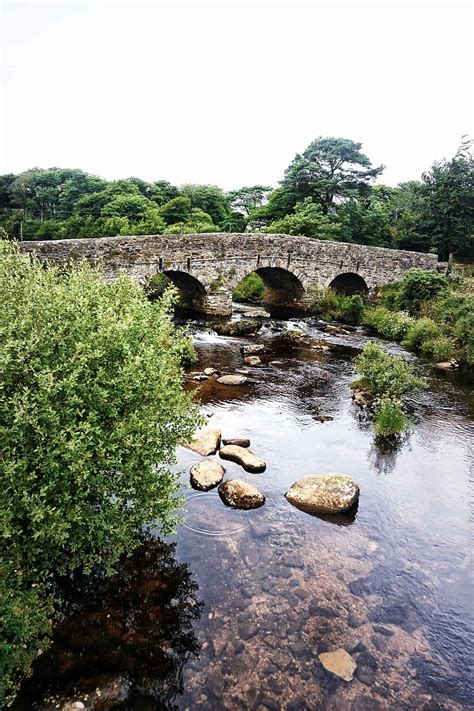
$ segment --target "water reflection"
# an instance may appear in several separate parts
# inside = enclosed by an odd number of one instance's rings
[[[198,584],[193,581],[187,564],[178,563],[174,556],[175,545],[156,539],[149,539],[121,564],[118,573],[111,577],[74,578],[64,583],[62,618],[55,630],[52,648],[36,664],[33,678],[24,688],[15,708],[24,710],[33,708],[33,700],[37,700],[37,709],[60,708],[67,699],[83,701],[85,708],[176,709],[174,701],[183,691],[183,668],[187,660],[198,653],[199,647],[193,628],[195,621],[201,616],[202,604],[197,599]],[[52,697],[49,701],[40,701],[47,687]]]

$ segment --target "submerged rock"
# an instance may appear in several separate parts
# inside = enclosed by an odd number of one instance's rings
[[[256,487],[241,480],[234,479],[223,482],[218,489],[218,493],[225,504],[233,508],[247,510],[261,507],[265,502],[265,497]]]
[[[233,386],[237,386],[242,385],[248,382],[248,378],[243,375],[225,375],[218,378],[217,382],[224,385]]]
[[[332,325],[327,325],[325,329],[326,333],[330,334],[339,335],[346,335],[351,334],[351,331],[348,329],[340,326]]]
[[[355,661],[344,649],[341,648],[335,651],[319,654],[318,657],[325,669],[331,673],[346,681],[352,681],[354,672],[357,668],[357,665]]]
[[[285,495],[288,501],[298,508],[309,513],[324,514],[337,514],[348,510],[354,505],[359,496],[359,488],[357,484],[351,477],[334,473],[303,477],[292,485]]]
[[[244,357],[244,363],[247,365],[252,366],[256,366],[261,364],[262,362],[259,356],[255,355],[250,355],[252,356],[248,356]]]
[[[223,439],[222,441],[223,445],[233,445],[246,448],[250,447],[250,440],[246,438],[232,438],[230,439]]]
[[[208,427],[201,428],[203,429],[198,430],[191,442],[184,445],[187,448],[203,456],[208,456],[215,453],[219,447],[221,438],[221,431],[216,429],[212,429]]]
[[[190,481],[193,488],[203,491],[207,491],[215,487],[222,482],[224,476],[225,470],[219,463],[209,460],[205,460],[192,466],[190,472]]]
[[[333,421],[334,418],[330,416],[324,415],[319,415],[315,417],[316,420],[322,423],[330,421]]]
[[[266,469],[266,465],[264,461],[255,455],[249,450],[243,447],[235,445],[226,445],[219,450],[219,455],[221,458],[235,462],[241,465],[246,471],[255,473],[262,472]]]

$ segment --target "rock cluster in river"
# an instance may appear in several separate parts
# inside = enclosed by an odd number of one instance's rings
[[[359,498],[359,488],[356,482],[349,476],[333,473],[303,477],[292,485],[285,495],[288,501],[298,508],[308,513],[321,514],[337,514],[349,510]]]

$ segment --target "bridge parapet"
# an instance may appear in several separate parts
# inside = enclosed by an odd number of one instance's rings
[[[369,290],[401,279],[406,271],[414,267],[432,270],[437,268],[437,255],[276,234],[250,233],[205,233],[207,234],[126,236],[21,243],[21,250],[36,254],[40,258],[57,264],[79,259],[103,263],[105,278],[113,281],[123,270],[142,283],[161,272],[169,275],[181,289],[193,294],[192,279],[186,280],[187,274],[201,285],[194,295],[196,307],[210,315],[229,315],[231,311],[231,291],[242,278],[254,270],[261,274],[275,303],[287,300],[304,307],[308,300],[308,291],[314,288],[329,286],[336,278],[345,274],[358,275]]]

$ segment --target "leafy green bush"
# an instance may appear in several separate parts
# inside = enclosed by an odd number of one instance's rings
[[[396,399],[388,397],[383,397],[376,401],[374,408],[374,425],[377,436],[386,438],[401,434],[405,430],[407,425],[402,403]]]
[[[417,391],[424,386],[424,382],[413,375],[413,368],[399,356],[393,356],[387,353],[377,344],[369,341],[364,347],[361,353],[354,359],[355,370],[361,377],[353,386],[376,398],[386,396],[394,398],[398,398],[406,394]]]
[[[423,354],[437,361],[447,361],[453,358],[456,352],[454,344],[452,340],[446,336],[438,336],[440,337],[430,339],[423,341],[421,349]]]
[[[176,512],[180,502],[177,476],[168,470],[178,444],[189,439],[202,419],[182,385],[181,355],[189,346],[175,332],[168,316],[174,294],[169,290],[156,304],[148,301],[141,287],[125,276],[113,283],[106,283],[99,270],[87,265],[45,269],[38,261],[19,254],[15,244],[0,242],[0,485],[0,533],[3,541],[2,578],[8,585],[10,569],[23,580],[15,602],[7,594],[1,618],[8,650],[2,650],[16,660],[21,646],[18,672],[23,673],[42,645],[47,615],[46,591],[53,573],[65,574],[80,566],[86,573],[99,563],[110,569],[120,556],[138,543],[143,524],[156,522],[165,534],[173,529],[177,519]],[[17,677],[11,667],[6,684],[13,685]],[[25,611],[31,603],[39,615]],[[44,604],[32,599],[37,592]]]
[[[364,322],[373,328],[379,333],[386,338],[398,341],[402,340],[407,334],[409,329],[413,326],[415,320],[407,314],[403,312],[393,312],[383,307],[379,307],[375,309],[368,309],[364,316]]]
[[[454,333],[464,351],[466,360],[469,364],[474,364],[474,311],[472,311],[463,316],[457,321],[454,329]]]
[[[400,282],[397,300],[397,305],[399,309],[408,311],[412,315],[418,314],[423,303],[437,297],[448,288],[449,282],[447,278],[437,272],[416,268],[408,271]]]
[[[358,294],[350,296],[339,294],[331,289],[315,289],[311,295],[311,311],[326,320],[337,320],[349,323],[359,323],[364,312],[365,306],[362,297]]]
[[[232,297],[237,302],[261,302],[264,296],[265,286],[263,281],[257,273],[253,272],[243,278],[235,288]]]
[[[430,341],[441,336],[441,328],[432,319],[426,318],[421,318],[414,323],[408,331],[406,336],[402,343],[403,346],[410,350],[417,351],[421,351],[425,341]]]

